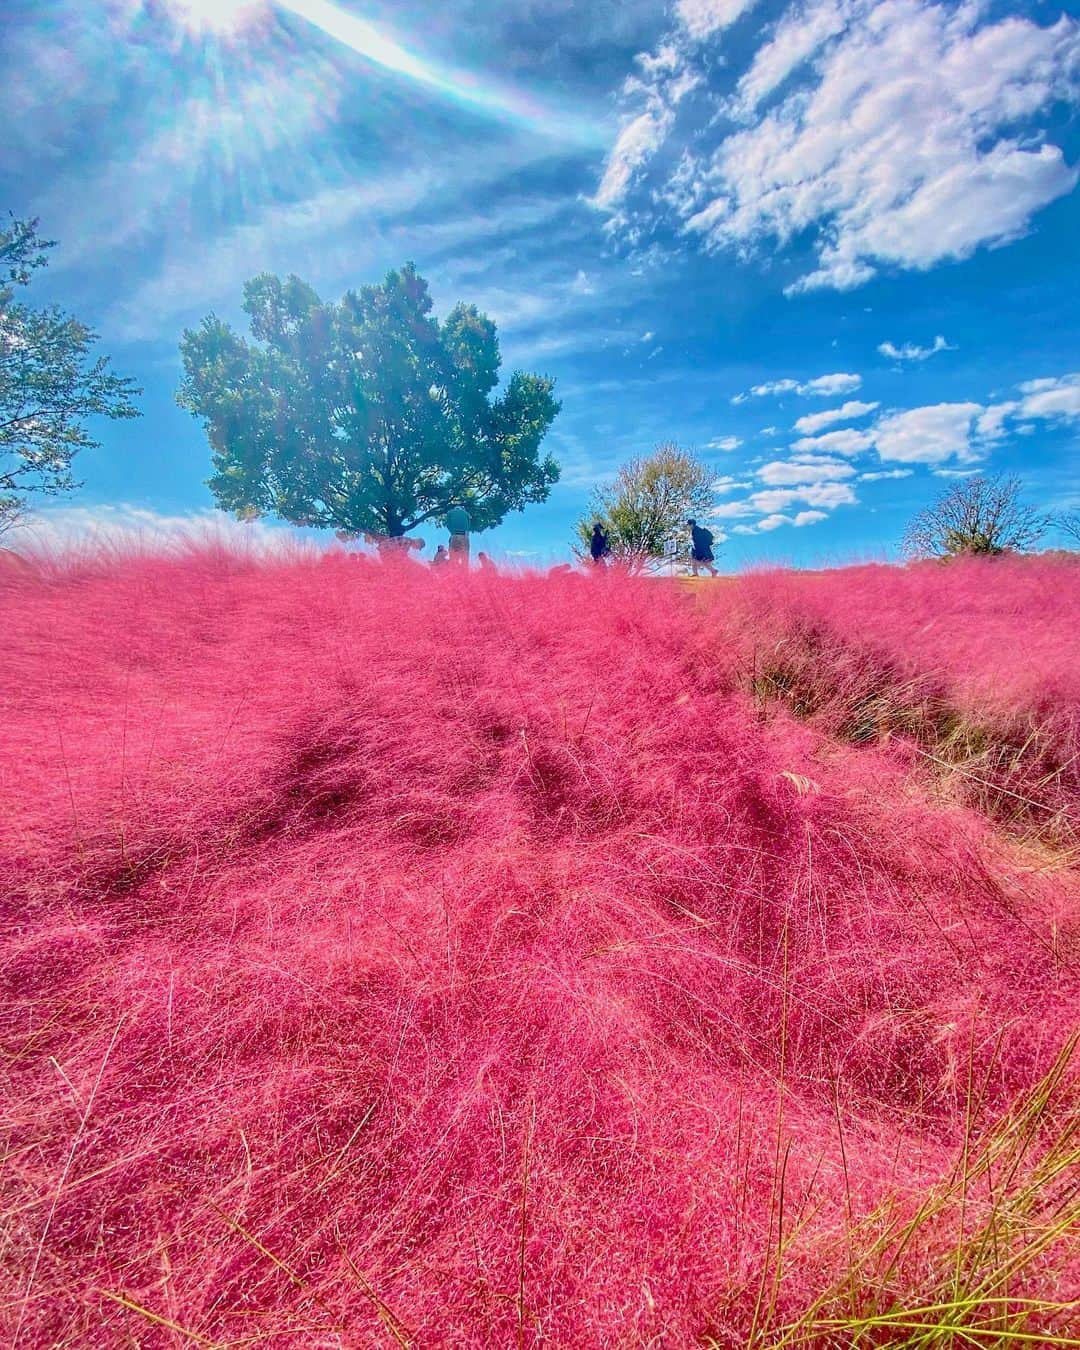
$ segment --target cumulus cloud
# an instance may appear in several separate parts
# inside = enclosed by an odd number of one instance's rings
[[[757,510],[768,513],[779,511],[796,503],[803,502],[810,506],[831,510],[840,505],[855,504],[857,499],[851,487],[845,483],[831,483],[815,482],[789,488],[771,488],[754,493],[749,499],[750,504]]]
[[[861,375],[853,373],[838,372],[828,374],[803,382],[788,377],[752,386],[748,392],[737,394],[730,400],[734,404],[744,403],[751,397],[781,396],[790,393],[802,396],[836,397],[858,389],[862,382]]]
[[[898,468],[896,469],[865,472],[859,475],[859,481],[875,481],[905,478],[912,475],[915,470]]]
[[[878,352],[890,359],[898,361],[924,361],[938,352],[956,349],[948,344],[942,335],[937,335],[931,345],[923,347],[913,343],[908,343],[898,346],[890,341],[885,341],[878,345]]]
[[[972,461],[980,458],[981,452],[974,441],[977,419],[984,411],[981,404],[967,402],[923,406],[883,418],[874,427],[873,439],[881,459],[900,462],[939,465],[951,460]]]
[[[874,433],[852,429],[841,429],[814,436],[803,437],[793,442],[792,450],[801,454],[812,453],[834,455],[856,455],[870,448],[874,443]]]
[[[856,471],[848,462],[807,454],[787,460],[776,460],[762,466],[757,472],[758,478],[767,485],[774,486],[794,485],[813,482],[840,481],[853,477]]]
[[[754,6],[757,0],[678,0],[676,7],[677,17],[691,38],[700,41],[730,26],[745,12]]]
[[[771,531],[786,525],[800,528],[817,523],[828,518],[826,512],[818,510],[806,510],[797,512],[794,516],[780,512],[771,513],[751,525],[740,524],[733,527],[735,533],[749,535]]]
[[[752,504],[747,499],[720,504],[712,507],[708,513],[712,519],[735,519],[755,514]]]
[[[1045,378],[1028,381],[1018,386],[1024,396],[1019,410],[1020,416],[1059,419],[1080,418],[1080,372],[1056,378]]]
[[[1067,14],[1044,26],[1020,15],[997,16],[983,4],[931,4],[921,0],[820,0],[791,6],[759,41],[731,96],[713,89],[714,114],[708,121],[647,113],[641,127],[621,132],[597,195],[598,205],[622,204],[631,179],[664,139],[674,152],[654,161],[658,172],[646,174],[620,217],[636,233],[673,222],[709,250],[729,250],[742,257],[757,250],[783,250],[796,236],[810,239],[817,263],[787,288],[790,295],[822,288],[845,290],[862,284],[884,267],[922,270],[1022,236],[1040,210],[1075,187],[1080,175],[1046,134],[1054,107],[1080,102],[1080,23]],[[746,12],[749,0],[678,0],[678,25],[667,41],[682,53],[683,69],[707,76],[716,66],[699,44]],[[648,154],[635,157],[632,171],[621,170],[630,142],[648,142]],[[915,354],[889,343],[901,360],[926,359]]]
[[[819,377],[810,381],[804,386],[800,387],[799,392],[809,394],[828,397],[839,396],[856,390],[862,385],[862,379],[859,374],[851,373],[834,373]]]
[[[758,106],[819,50],[826,41],[843,31],[849,19],[852,5],[834,0],[790,9],[774,30],[771,39],[758,48],[749,68],[739,80],[733,110],[742,120],[749,120]]]
[[[1008,401],[985,408],[976,420],[976,430],[979,437],[987,441],[996,441],[1005,435],[1006,423],[1016,412],[1021,405],[1016,401]]]
[[[704,444],[706,449],[728,452],[733,451],[743,443],[739,437],[732,435],[715,437]]]
[[[839,407],[801,417],[794,423],[794,429],[805,435],[810,435],[833,423],[854,420],[862,417],[875,410],[880,406],[878,402],[864,402],[855,400],[846,402]]]
[[[974,402],[940,403],[892,413],[879,419],[866,433],[883,461],[930,465],[941,476],[970,472],[962,466],[976,463],[1009,434],[1033,435],[1039,421],[1058,422],[1080,419],[1080,371],[1064,375],[1030,380],[1018,385],[1022,397],[985,405]],[[844,453],[840,446],[826,444],[828,435],[794,443],[794,450],[829,450]]]

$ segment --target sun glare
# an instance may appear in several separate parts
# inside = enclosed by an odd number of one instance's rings
[[[184,27],[194,33],[209,32],[220,35],[232,35],[240,32],[268,9],[268,0],[168,0],[168,9],[176,20]]]

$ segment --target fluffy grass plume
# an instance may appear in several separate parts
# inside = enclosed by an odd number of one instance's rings
[[[852,577],[750,579],[704,603],[671,585],[614,576],[444,575],[330,554],[261,557],[205,547],[167,556],[86,554],[0,575],[4,653],[0,835],[0,1044],[3,1050],[0,1341],[18,1347],[694,1346],[1077,1344],[1078,1094],[1072,1048],[1080,989],[1080,895],[1068,855],[1018,838],[979,803],[942,794],[922,767],[931,734],[918,722],[857,737],[840,707],[871,657],[882,689],[937,677],[936,699],[1008,729],[1034,717],[1058,752],[1072,733],[1080,625],[1057,627],[1057,607],[1076,572],[1034,574],[999,563],[994,643],[962,569]],[[816,703],[762,695],[763,655],[790,646],[800,612],[817,626],[794,664],[806,682],[817,656]]]

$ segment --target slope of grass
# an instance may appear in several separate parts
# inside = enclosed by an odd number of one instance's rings
[[[744,676],[746,610],[718,615],[673,587],[609,576],[440,576],[332,555],[257,559],[204,548],[169,557],[86,557],[0,581],[7,664],[0,697],[0,1045],[3,1049],[2,1340],[17,1346],[527,1346],[998,1344],[1003,1334],[1067,1342],[1077,1288],[1077,1078],[1068,1052],[1077,1024],[1080,901],[1073,871],[1029,868],[980,815],[932,798],[896,743],[851,744],[783,713],[764,719]]]
[[[867,566],[822,573],[768,572],[746,577],[713,603],[725,637],[739,648],[745,684],[763,701],[779,700],[798,716],[811,719],[831,734],[857,743],[894,735],[904,736],[929,768],[944,775],[961,798],[987,812],[1014,834],[1043,839],[1072,851],[1080,847],[1080,672],[1076,657],[1080,617],[1080,562],[1058,559],[1025,558],[928,563],[907,567]]]

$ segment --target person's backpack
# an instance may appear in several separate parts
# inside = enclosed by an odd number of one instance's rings
[[[711,549],[713,542],[713,533],[706,529],[702,531],[702,536],[706,547]]]

